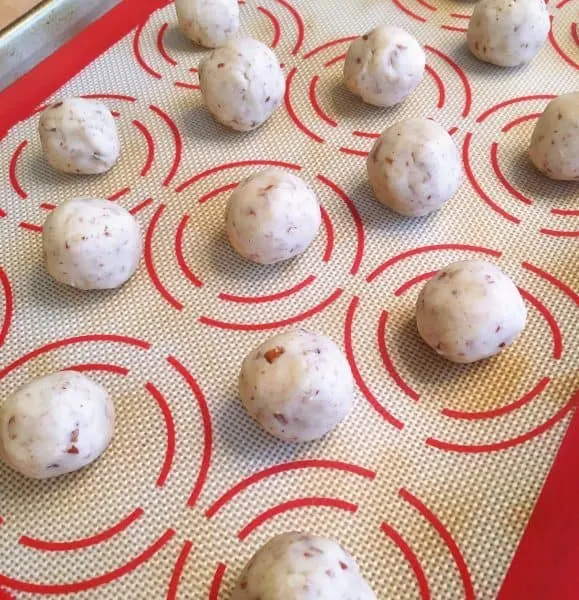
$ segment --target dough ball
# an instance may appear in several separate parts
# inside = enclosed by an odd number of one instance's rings
[[[224,125],[238,131],[250,131],[262,125],[279,105],[285,92],[285,78],[275,54],[265,44],[253,39],[245,38],[230,41],[225,45],[215,50],[200,63],[199,70],[200,87],[204,103],[215,119]]]
[[[241,400],[249,414],[269,433],[283,440],[294,442],[310,441],[321,437],[336,427],[348,414],[353,407],[354,386],[350,367],[344,355],[333,341],[318,333],[297,329],[273,336],[249,353],[243,361],[239,378],[239,389]]]
[[[224,44],[235,35],[239,28],[239,8],[237,0],[175,0],[176,13],[180,27],[186,36],[192,41],[205,47],[214,48]]]
[[[118,160],[120,152],[120,144],[116,125],[109,108],[100,102],[82,98],[69,98],[45,108],[39,119],[39,134],[43,151],[49,164],[59,171],[78,174],[101,174],[111,169]]]
[[[450,135],[436,122],[422,118],[411,118],[397,123],[385,130],[375,144],[367,159],[367,170],[369,179],[377,199],[383,204],[394,211],[406,216],[420,217],[437,210],[454,195],[461,183],[462,171],[460,154]]]
[[[503,67],[514,67],[531,61],[546,41],[550,27],[549,15],[544,0],[480,0],[475,6],[467,32],[467,43],[474,56],[483,61]]]
[[[549,103],[536,124],[531,140],[529,151],[530,158],[536,168],[552,179],[558,180],[575,181],[579,180],[579,91],[560,96]]]
[[[232,247],[244,258],[262,264],[270,264],[289,259],[303,253],[317,236],[321,222],[321,215],[319,203],[313,190],[300,178],[290,173],[273,168],[269,168],[251,176],[241,183],[229,198],[225,216],[227,233]]]
[[[414,37],[399,27],[382,25],[352,42],[348,49],[344,69],[345,86],[369,104],[384,107],[393,106],[401,102],[416,88],[423,78],[425,67],[425,54],[423,48]]]
[[[354,559],[335,540],[304,533],[292,532],[275,536],[256,553],[243,570],[232,595],[232,600],[311,600],[315,599],[328,600],[376,600],[376,596],[362,576]]]
[[[56,476],[79,470],[97,459],[109,445],[113,435],[115,418],[114,406],[106,390],[100,385],[81,373],[70,371],[64,371],[43,376],[30,381],[11,395],[0,408],[0,455],[9,467],[28,477],[42,479]]]
[[[133,275],[138,265],[142,250],[141,233],[136,219],[124,208],[107,200],[88,198],[78,198],[65,201],[50,213],[45,221],[43,229],[43,244],[46,268],[50,275],[59,282],[81,289],[109,289],[119,287]]]
[[[526,320],[526,310],[522,297],[511,279],[493,264],[482,261],[472,260],[455,262],[442,269],[423,287],[417,301],[416,314],[418,330],[424,341],[438,353],[449,360],[459,363],[469,363],[490,357],[512,344],[524,328]]]

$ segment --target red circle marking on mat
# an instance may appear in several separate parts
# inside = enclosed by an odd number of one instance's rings
[[[108,540],[127,529],[141,517],[144,513],[143,508],[137,508],[129,515],[118,523],[107,529],[94,535],[82,539],[67,541],[49,541],[27,536],[21,536],[18,543],[24,546],[32,548],[37,550],[51,552],[60,552],[73,551],[97,545]]]
[[[425,0],[417,0],[418,3],[430,10],[434,12],[438,10],[437,7],[429,3]]]
[[[538,94],[536,95],[532,95],[522,96],[514,98],[508,100],[497,104],[493,106],[481,114],[476,120],[477,123],[481,123],[485,121],[489,116],[498,111],[506,107],[517,103],[536,100],[551,100],[556,97],[556,95],[550,94]]]
[[[151,68],[144,60],[140,51],[140,38],[143,30],[147,23],[143,23],[137,27],[137,29],[133,38],[133,43],[132,45],[133,53],[139,65],[148,73],[152,76],[157,79],[161,79],[162,75],[156,71]]]
[[[226,192],[234,190],[239,184],[239,182],[234,182],[221,186],[205,194],[199,198],[198,203],[202,204],[213,198],[218,196]]]
[[[434,69],[434,68],[427,64],[425,67],[426,72],[433,78],[435,82],[438,89],[438,93],[439,99],[436,107],[440,109],[444,107],[446,96],[445,87],[444,83],[442,79]]]
[[[141,170],[140,175],[142,177],[147,175],[152,165],[154,160],[155,150],[155,144],[152,136],[148,129],[144,124],[137,120],[133,120],[133,124],[141,133],[144,137],[147,145],[147,156],[146,161]]]
[[[284,98],[286,109],[290,117],[295,124],[302,132],[315,141],[319,143],[324,143],[324,139],[319,136],[306,127],[295,112],[291,103],[291,85],[297,70],[296,66],[290,70],[287,77]]]
[[[579,64],[573,60],[567,54],[561,47],[555,38],[553,31],[553,27],[551,27],[548,34],[549,41],[556,52],[565,62],[575,69],[579,70]],[[550,18],[552,25],[554,17],[551,14]]]
[[[147,342],[126,336],[107,334],[90,334],[65,339],[50,343],[40,347],[33,351],[29,352],[0,370],[0,381],[4,378],[11,372],[31,360],[41,355],[56,349],[70,345],[78,344],[88,342],[105,342],[122,343],[146,350],[150,349],[151,345]]]
[[[271,12],[267,9],[261,6],[258,6],[257,9],[269,19],[273,27],[273,33],[274,31],[273,39],[270,46],[275,49],[280,41],[281,35],[281,28],[278,20],[276,16]]]
[[[233,295],[222,292],[218,295],[218,298],[225,301],[244,304],[257,304],[270,302],[280,300],[288,297],[300,291],[314,282],[316,278],[314,275],[309,275],[307,278],[292,287],[277,293],[261,296],[243,296]]]
[[[577,46],[579,46],[579,24],[574,22],[571,26],[571,32],[573,39]]]
[[[467,32],[467,28],[462,27],[445,25],[441,25],[441,28],[449,31],[458,32],[464,33]]]
[[[556,230],[548,228],[542,228],[538,231],[543,234],[555,237],[569,237],[573,238],[575,237],[579,237],[579,230]]]
[[[377,139],[379,138],[381,134],[380,133],[376,133],[366,132],[357,130],[352,132],[352,135],[358,137],[362,137],[372,139]]]
[[[8,577],[0,573],[0,585],[1,585],[24,592],[36,593],[44,595],[61,594],[67,594],[85,591],[99,587],[110,583],[130,573],[148,561],[164,547],[175,536],[175,531],[169,528],[164,534],[143,552],[121,567],[93,578],[72,583],[52,584],[45,584],[28,582]]]
[[[167,52],[164,43],[164,36],[169,24],[165,22],[161,27],[158,33],[156,41],[157,48],[160,54],[165,61],[172,66],[176,66],[178,64]]]
[[[326,263],[330,261],[333,253],[335,236],[332,222],[325,208],[320,204],[321,217],[326,233],[326,245],[324,253],[322,260]]]
[[[192,541],[186,540],[183,545],[178,558],[175,564],[170,581],[166,599],[169,600],[176,600],[178,596],[178,591],[180,580],[186,564],[193,545]]]
[[[178,227],[175,238],[174,250],[176,255],[177,261],[183,273],[190,282],[196,287],[202,287],[203,283],[201,281],[192,271],[186,262],[183,250],[183,238],[185,229],[189,220],[189,215],[185,215],[182,219]]]
[[[14,308],[13,295],[11,286],[7,275],[4,270],[0,267],[0,286],[2,287],[5,300],[4,316],[0,325],[0,348],[4,343],[10,329]]]
[[[168,114],[158,107],[150,104],[149,108],[163,120],[167,124],[171,131],[174,139],[175,147],[175,155],[171,169],[167,176],[163,182],[163,186],[166,187],[171,183],[177,172],[182,158],[182,139],[178,129],[174,121]]]
[[[491,164],[495,174],[499,181],[503,186],[514,198],[527,205],[531,205],[534,201],[527,197],[517,190],[508,180],[501,170],[498,159],[498,142],[492,142],[490,154],[491,158]]]
[[[353,464],[334,460],[316,459],[306,459],[272,466],[250,476],[242,480],[215,501],[205,512],[205,516],[210,519],[236,496],[251,486],[267,478],[283,473],[294,471],[309,469],[328,469],[347,473],[359,476],[370,480],[374,480],[376,476],[376,472]]]
[[[146,231],[144,249],[145,265],[150,278],[154,286],[165,300],[174,308],[179,311],[183,309],[184,305],[169,292],[162,283],[156,271],[153,259],[152,248],[153,235],[158,222],[165,208],[165,205],[160,205],[155,212]]]
[[[165,398],[154,384],[147,382],[144,387],[153,397],[161,411],[164,419],[166,434],[166,446],[164,459],[156,484],[157,487],[164,487],[171,470],[175,454],[176,438],[174,420],[169,406]]]
[[[528,392],[519,399],[509,404],[492,410],[476,412],[471,412],[455,410],[446,408],[441,411],[443,415],[453,419],[466,420],[482,420],[495,418],[512,412],[528,404],[542,393],[551,381],[550,377],[544,377]]]
[[[17,164],[20,157],[28,142],[29,141],[25,140],[18,145],[13,154],[10,161],[9,170],[9,177],[10,183],[12,188],[20,198],[24,199],[28,199],[28,194],[24,191],[18,179],[17,168]]]
[[[374,281],[377,277],[381,275],[389,268],[395,264],[413,256],[425,253],[440,251],[453,250],[467,251],[476,252],[492,256],[496,258],[501,257],[502,253],[485,247],[465,244],[442,244],[438,245],[425,246],[412,249],[399,254],[389,259],[380,265],[366,277],[368,283]]]
[[[244,541],[247,537],[267,521],[283,513],[301,508],[312,507],[328,507],[335,508],[349,512],[354,513],[358,511],[358,505],[346,501],[338,498],[320,497],[308,497],[287,501],[282,503],[265,511],[259,515],[238,532],[237,536],[240,541]]]
[[[401,10],[409,16],[418,21],[424,23],[428,20],[412,11],[402,4],[401,0],[392,0],[393,3]]]
[[[404,426],[403,423],[396,418],[384,408],[370,390],[364,381],[357,366],[353,350],[352,334],[354,317],[360,299],[357,296],[352,299],[347,312],[344,330],[344,342],[345,352],[349,362],[355,380],[359,388],[374,410],[385,420],[396,428],[401,430]]]
[[[550,212],[555,215],[562,216],[579,216],[579,210],[573,209],[557,209],[553,208]]]
[[[547,281],[556,287],[566,295],[579,307],[579,295],[569,286],[546,271],[528,262],[523,262],[522,267]]]
[[[204,316],[199,317],[198,321],[206,325],[212,326],[221,329],[243,331],[255,331],[273,329],[293,324],[304,320],[322,311],[338,299],[344,291],[338,287],[330,296],[314,307],[306,311],[285,319],[273,322],[265,323],[235,323],[223,321]]]
[[[328,68],[336,64],[345,60],[347,55],[346,53],[339,55],[327,61],[324,65],[325,68]]]
[[[427,579],[423,569],[416,555],[408,544],[400,534],[391,526],[384,521],[381,525],[382,532],[392,540],[402,553],[412,570],[416,579],[420,594],[421,600],[430,600],[431,596]]]
[[[502,132],[505,133],[509,131],[513,128],[524,122],[531,120],[538,119],[542,113],[531,113],[533,114],[524,115],[520,117],[514,119],[502,127]]]
[[[343,153],[356,156],[367,157],[369,153],[368,151],[365,151],[342,146],[338,150]]]
[[[114,202],[115,201],[126,195],[131,191],[131,187],[126,187],[121,189],[107,197],[107,200]]]
[[[400,497],[418,511],[429,523],[435,530],[444,542],[451,554],[456,565],[462,581],[466,600],[475,600],[475,594],[470,574],[466,563],[459,548],[448,530],[435,514],[415,496],[402,487],[399,492]]]
[[[153,199],[152,198],[148,198],[144,200],[144,201],[132,208],[129,211],[133,216],[139,212],[147,206],[153,203]]]
[[[208,475],[211,463],[213,440],[213,432],[210,412],[204,395],[200,387],[195,379],[184,365],[172,356],[168,356],[167,361],[183,378],[192,392],[196,400],[201,414],[203,429],[203,449],[199,473],[195,482],[187,503],[189,507],[195,506],[200,496]]]
[[[303,56],[304,59],[308,59],[330,47],[344,43],[351,42],[360,36],[349,36],[330,41],[319,46],[310,51]]]
[[[434,271],[431,271],[418,275],[401,285],[398,289],[394,291],[394,295],[398,297],[402,295],[417,284],[421,283],[430,279],[438,273],[438,269]]]
[[[429,45],[425,45],[426,50],[434,54],[446,62],[451,67],[461,80],[464,90],[465,98],[464,107],[462,113],[462,117],[467,117],[471,111],[472,103],[472,90],[468,79],[464,71],[456,62],[443,52]]]
[[[417,402],[420,398],[419,394],[410,387],[402,378],[397,371],[389,354],[386,341],[386,327],[388,316],[388,312],[384,310],[381,314],[377,331],[377,340],[379,351],[384,367],[390,376],[402,392],[413,400]]]
[[[285,0],[273,0],[283,6],[290,12],[296,23],[297,31],[297,37],[295,45],[292,51],[292,55],[297,55],[303,43],[304,37],[304,31],[305,29],[303,20],[301,16],[297,10],[290,4]]]
[[[87,371],[99,371],[112,373],[123,376],[127,376],[130,372],[128,368],[117,365],[102,363],[84,363],[75,365],[69,366],[61,370],[68,371],[84,372]]]
[[[219,600],[219,595],[222,583],[227,567],[224,563],[218,563],[211,585],[209,593],[209,600]]]
[[[309,98],[313,108],[317,115],[324,121],[329,125],[333,127],[337,127],[338,123],[329,116],[324,110],[320,104],[317,98],[316,88],[319,81],[319,76],[317,75],[312,78],[310,83],[309,90]]]

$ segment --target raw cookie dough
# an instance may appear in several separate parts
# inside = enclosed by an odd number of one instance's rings
[[[262,125],[279,105],[285,92],[285,78],[274,52],[261,42],[250,38],[230,40],[226,45],[216,49],[200,63],[199,70],[200,89],[206,106],[216,120],[226,126],[239,131],[249,131]]]
[[[425,284],[419,295],[416,308],[416,317],[418,330],[424,341],[438,353],[449,360],[459,363],[469,363],[490,357],[512,344],[524,328],[526,320],[526,308],[522,298],[512,280],[493,264],[476,260],[454,262],[442,269],[429,281]]]
[[[103,453],[110,443],[114,432],[115,413],[112,401],[103,387],[81,373],[70,371],[64,371],[33,379],[12,394],[0,407],[0,457],[13,469],[26,476],[37,479],[49,478],[78,470],[91,463]]]
[[[192,41],[205,47],[214,48],[224,44],[235,35],[239,28],[239,8],[237,0],[175,0],[176,13],[180,27],[186,36]]]
[[[529,155],[536,168],[552,179],[570,181],[579,181],[579,91],[560,96],[549,103],[536,124],[531,140],[529,151]]]
[[[550,27],[550,19],[544,0],[480,0],[475,6],[467,32],[467,43],[474,56],[483,61],[504,67],[514,67],[531,61],[546,41]]]
[[[376,596],[362,575],[353,557],[333,539],[316,536],[306,533],[292,532],[275,536],[254,555],[243,570],[232,595],[232,600],[326,600],[376,600]]]
[[[367,170],[369,179],[377,199],[387,207],[402,215],[417,217],[426,215],[438,209],[455,194],[461,182],[462,172],[460,153],[450,135],[438,124],[432,120],[421,118],[411,118],[397,123],[385,130],[375,143],[367,159]]]
[[[100,102],[82,98],[69,98],[47,107],[42,113],[39,120],[39,134],[43,151],[49,164],[57,170],[68,173],[83,174],[101,174],[112,168],[119,158],[120,144],[116,125],[109,108]]]
[[[106,289],[117,288],[127,281],[134,273],[140,260],[142,249],[141,233],[136,219],[124,208],[107,200],[88,198],[78,198],[63,202],[46,217],[43,229],[43,244],[46,268],[50,275],[59,282],[81,289]]]
[[[348,414],[353,406],[354,386],[350,367],[344,355],[335,343],[323,335],[302,329],[297,329],[273,336],[249,353],[243,361],[239,378],[239,391],[242,402],[249,414],[269,433],[283,440],[294,442],[310,441],[321,437],[336,427]]]
[[[418,85],[423,78],[425,67],[425,54],[423,48],[414,37],[399,27],[382,25],[353,41],[349,47],[344,67],[345,84],[348,89],[370,104],[382,107],[390,107],[402,102]]]
[[[242,182],[229,198],[225,215],[227,235],[233,248],[246,259],[263,264],[270,264],[292,258],[304,252],[318,234],[321,222],[320,206],[313,190],[300,178],[288,172],[273,168],[269,168],[251,176]]]

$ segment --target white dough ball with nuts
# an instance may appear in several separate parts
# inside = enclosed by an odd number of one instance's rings
[[[349,413],[353,407],[354,386],[350,367],[344,355],[335,343],[323,335],[302,329],[297,329],[273,336],[251,351],[243,361],[239,378],[239,391],[242,403],[250,415],[269,433],[283,440],[293,442],[305,442],[320,438],[336,427]]]
[[[101,102],[83,98],[69,98],[53,104],[44,109],[39,120],[39,135],[44,154],[49,164],[58,171],[76,174],[101,174],[111,169],[118,160],[120,152],[120,143],[116,125],[109,108]]]
[[[136,271],[142,252],[142,240],[139,226],[135,218],[126,209],[107,200],[88,198],[76,198],[64,202],[51,212],[45,221],[43,229],[43,244],[46,268],[50,275],[59,282],[84,290],[117,288],[126,282]]]
[[[480,0],[475,6],[467,31],[467,43],[474,56],[482,61],[503,67],[514,67],[531,61],[545,43],[550,27],[550,19],[544,0]]]
[[[333,539],[300,532],[291,532],[275,536],[257,551],[242,572],[232,595],[232,600],[369,600],[376,600],[376,596],[361,574],[358,566],[352,556]]]
[[[353,41],[348,49],[344,69],[345,85],[350,91],[359,96],[367,103],[382,107],[390,107],[400,103],[416,88],[423,78],[425,69],[425,52],[415,37],[398,27],[387,25],[382,25]]]
[[[367,168],[368,176],[376,198],[383,204],[395,212],[407,216],[420,217],[437,210],[456,193],[462,178],[462,171],[460,154],[450,135],[438,124],[432,120],[421,118],[411,118],[397,123],[385,130],[375,143],[367,159]]]
[[[231,195],[227,205],[225,217],[227,234],[232,247],[244,258],[262,264],[270,264],[290,259],[304,252],[310,245],[318,234],[321,223],[321,213],[319,203],[314,192],[302,179],[288,172],[273,168],[268,168],[251,176],[242,182]]]
[[[224,125],[238,131],[250,131],[262,125],[279,105],[285,92],[285,79],[281,68],[274,52],[261,42],[250,38],[243,38],[230,41],[214,51],[200,63],[199,70],[200,88],[204,103],[215,119]]]
[[[213,48],[223,45],[236,34],[239,28],[239,8],[237,0],[175,0],[176,12],[180,28],[191,41],[206,47]]]
[[[419,333],[426,343],[444,358],[457,363],[469,363],[493,356],[512,344],[525,327],[527,311],[521,295],[512,280],[495,265],[484,261],[467,260],[453,263],[442,269],[423,286],[418,298],[416,308],[416,318]]]
[[[56,476],[79,470],[96,460],[109,446],[114,432],[115,412],[111,398],[103,387],[83,374],[71,371],[64,371],[39,377],[30,381],[12,394],[0,407],[0,457],[13,469],[29,478],[42,479]]]
[[[579,181],[579,92],[562,95],[550,101],[546,108],[538,120],[532,135],[529,150],[529,156],[537,169],[552,179],[567,181]]]

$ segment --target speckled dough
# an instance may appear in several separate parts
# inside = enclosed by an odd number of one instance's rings
[[[546,41],[550,27],[550,19],[544,0],[480,0],[475,6],[467,32],[467,40],[470,50],[479,59],[503,67],[514,67],[531,61]]]
[[[383,204],[396,212],[406,216],[418,217],[426,215],[438,209],[455,194],[461,182],[462,172],[460,153],[450,135],[438,124],[428,119],[420,118],[412,118],[397,123],[385,130],[375,144],[367,159],[367,170],[369,179],[377,199]]]
[[[0,408],[0,457],[13,469],[26,476],[37,479],[53,477],[81,469],[99,457],[109,445],[113,435],[115,419],[114,405],[105,389],[81,373],[64,371],[33,379],[11,395]]]
[[[334,540],[305,533],[292,532],[275,536],[256,553],[243,570],[232,595],[233,600],[376,600],[376,596],[361,574],[358,566],[350,554],[346,551]]]
[[[529,151],[529,155],[536,168],[552,179],[570,181],[579,181],[579,91],[560,96],[549,103],[536,124],[531,140]]]
[[[176,13],[180,27],[186,36],[195,43],[211,48],[223,45],[236,34],[239,28],[239,8],[237,0],[175,0]]]
[[[66,201],[56,208],[46,219],[43,228],[43,243],[46,267],[51,276],[60,282],[81,289],[109,289],[119,287],[133,275],[138,265],[142,250],[141,233],[136,219],[124,208],[107,200],[87,198],[78,198]]]
[[[108,107],[97,101],[81,98],[69,98],[49,106],[43,111],[39,120],[39,132],[42,148],[47,160],[51,166],[62,172],[80,174],[101,174],[111,169],[118,160],[120,152],[120,144],[116,125]]]
[[[334,342],[321,334],[299,329],[275,335],[250,352],[243,361],[239,378],[239,389],[241,400],[250,415],[269,433],[283,440],[294,442],[303,442],[320,438],[338,425],[352,409],[354,392],[352,375],[346,358]]]
[[[253,175],[241,183],[229,198],[225,215],[227,234],[234,249],[246,259],[263,264],[269,264],[289,259],[303,253],[317,236],[321,222],[320,207],[315,193],[305,182],[295,175],[278,169],[270,168]]]
[[[519,292],[511,279],[493,264],[482,261],[471,260],[452,263],[438,272],[436,276],[425,284],[418,298],[416,312],[418,330],[424,341],[443,357],[458,363],[469,363],[489,357],[510,346],[523,330],[526,322],[526,308]]]
[[[275,53],[262,43],[249,37],[231,41],[214,51],[202,61],[199,67],[199,80],[204,103],[217,121],[233,129],[240,131],[249,131],[262,125],[279,105],[285,92],[285,79]]]
[[[414,37],[399,27],[382,25],[352,42],[348,50],[344,67],[345,86],[369,104],[384,107],[393,106],[401,102],[416,88],[423,78],[425,67],[425,56],[423,48]]]

